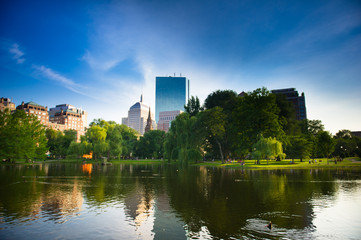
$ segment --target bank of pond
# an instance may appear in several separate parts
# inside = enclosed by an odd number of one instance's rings
[[[357,157],[351,157],[353,158],[335,159],[337,158],[328,159],[324,158],[306,159],[302,160],[298,159],[287,159],[278,161],[274,160],[260,160],[258,165],[257,160],[227,160],[222,163],[220,160],[207,161],[203,161],[196,163],[189,163],[186,165],[218,167],[252,169],[297,169],[320,168],[335,168],[350,167],[361,168],[361,158]],[[56,160],[35,160],[30,162],[23,160],[19,160],[14,163],[3,162],[2,165],[23,164],[29,165],[36,164],[57,162],[60,163],[91,163],[101,165],[124,164],[181,164],[176,161],[170,161],[162,159],[157,159],[115,160],[99,160],[67,159],[58,159]]]

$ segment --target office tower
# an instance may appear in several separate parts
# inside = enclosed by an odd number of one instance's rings
[[[184,111],[184,106],[187,102],[189,98],[189,80],[184,77],[174,77],[168,76],[170,77],[156,77],[156,121],[158,124],[159,118],[159,113],[167,111],[175,111],[179,110]]]
[[[171,121],[173,121],[176,117],[177,116],[183,112],[184,111],[178,110],[176,111],[168,111],[160,112],[159,115],[159,120],[157,125],[157,129],[160,130],[164,130],[162,131],[168,132],[169,129],[171,125]]]
[[[143,99],[141,95],[141,98],[139,102],[137,102],[132,106],[130,108],[128,112],[128,117],[126,118],[122,118],[122,124],[124,124],[132,128],[137,131],[140,135],[144,134],[150,109],[149,106],[144,103],[143,104]],[[154,130],[155,128],[155,122],[156,121],[152,120],[152,126]],[[151,119],[154,119],[154,116],[151,112]]]
[[[305,97],[303,91],[300,97],[297,90],[296,92],[295,88],[288,88],[286,89],[280,89],[272,90],[271,92],[275,94],[283,94],[286,98],[288,101],[292,102],[295,109],[296,115],[296,119],[299,120],[307,119],[306,109],[305,102]]]

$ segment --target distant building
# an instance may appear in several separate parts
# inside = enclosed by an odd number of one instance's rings
[[[153,122],[151,116],[151,111],[149,107],[149,110],[148,114],[147,123],[145,129],[145,133],[150,131],[153,130]]]
[[[82,129],[83,132],[87,126],[87,119],[88,115],[87,111],[83,110],[82,108],[78,108],[72,105],[68,104],[59,104],[61,105],[56,105],[56,107],[52,108],[49,109],[49,118],[50,122],[57,122],[55,119],[55,117],[56,113],[60,113],[62,111],[69,111],[69,113],[76,113],[81,115],[81,119],[83,127],[83,131]]]
[[[361,139],[361,131],[351,131],[351,135],[355,137],[360,137]]]
[[[184,77],[173,77],[156,77],[156,101],[155,105],[156,111],[156,122],[158,123],[160,119],[159,112],[172,111],[180,111],[178,110],[184,111],[184,105],[186,105],[189,98],[189,80]]]
[[[8,98],[4,98],[3,96],[0,100],[0,111],[4,111],[5,109],[9,109],[10,111],[10,112],[15,110],[16,108],[15,103],[14,103]]]
[[[38,120],[44,125],[47,126],[49,125],[49,121],[48,108],[40,105],[34,102],[30,102],[26,103],[22,102],[22,104],[17,106],[16,110],[17,109],[19,110],[23,110],[28,114],[29,114],[37,116]]]
[[[140,101],[131,106],[128,112],[128,117],[126,118],[122,118],[122,124],[124,124],[132,128],[137,131],[140,135],[144,134],[150,109],[149,106],[144,103],[143,102],[143,98],[142,95]],[[155,122],[156,121],[152,120],[152,125],[153,129],[156,129]],[[151,112],[151,118],[154,119],[154,116]]]
[[[176,111],[168,111],[160,112],[159,115],[159,119],[157,127],[158,130],[162,130],[166,132],[168,132],[169,129],[171,125],[171,123],[176,117],[177,116],[183,112],[184,111],[178,110]]]
[[[241,93],[240,92],[238,96],[240,97],[244,97],[248,94],[243,91]]]
[[[307,119],[306,109],[305,100],[305,96],[303,92],[302,92],[301,96],[299,96],[298,91],[295,90],[295,88],[288,88],[286,89],[280,89],[272,90],[271,92],[275,94],[283,94],[286,98],[288,101],[292,102],[295,109],[296,115],[296,119],[298,120],[302,120]]]
[[[49,123],[50,121],[49,127],[60,131],[67,130],[73,130],[77,131],[77,138],[79,142],[81,136],[85,134],[85,129],[87,125],[87,112],[81,108],[77,108],[72,105],[68,104],[57,105],[49,110]]]

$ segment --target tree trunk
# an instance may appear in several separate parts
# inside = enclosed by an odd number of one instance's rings
[[[221,161],[223,165],[224,161],[221,145],[220,142],[217,140],[216,139],[217,144],[218,144],[221,157]]]

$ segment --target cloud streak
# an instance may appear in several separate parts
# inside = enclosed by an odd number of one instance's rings
[[[21,64],[25,62],[25,58],[23,58],[24,54],[24,52],[23,52],[19,49],[19,45],[15,43],[9,48],[9,53],[13,54],[12,55],[12,58],[16,60],[18,64]]]
[[[76,83],[72,80],[61,75],[53,70],[42,65],[41,66],[35,65],[31,66],[36,70],[37,73],[42,75],[42,76],[52,80],[59,83],[66,88],[76,93],[82,94],[84,95],[81,91],[77,90],[84,88],[84,87]]]

